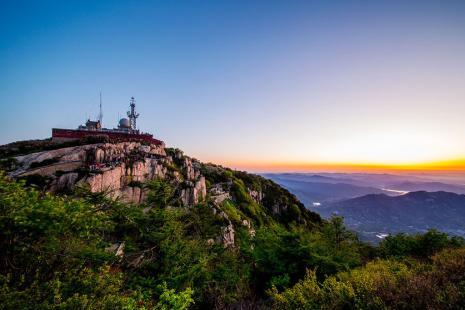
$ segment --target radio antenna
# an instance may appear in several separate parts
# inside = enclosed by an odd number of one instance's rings
[[[102,102],[102,93],[100,90],[100,97],[99,112],[99,116],[98,118],[100,122],[101,126],[102,126],[103,121],[103,117]]]

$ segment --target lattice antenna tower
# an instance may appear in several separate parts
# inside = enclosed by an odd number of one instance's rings
[[[132,130],[136,130],[137,129],[136,124],[136,120],[139,116],[139,115],[135,110],[135,101],[134,97],[131,97],[130,104],[130,111],[127,112],[128,117],[130,122],[130,126]]]
[[[102,100],[102,93],[100,90],[100,97],[99,110],[99,114],[98,119],[100,123],[100,124],[103,128],[103,117]]]

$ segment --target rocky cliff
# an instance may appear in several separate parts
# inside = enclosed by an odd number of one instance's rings
[[[214,214],[223,224],[218,237],[208,241],[212,243],[221,243],[229,247],[235,247],[235,236],[237,227],[247,230],[250,236],[254,236],[255,232],[254,226],[275,221],[286,224],[314,225],[322,221],[318,215],[307,210],[293,195],[273,182],[258,176],[236,171],[212,164],[204,164],[183,154],[180,150],[166,148],[162,145],[145,145],[138,142],[126,142],[122,143],[101,143],[87,144],[68,147],[57,147],[53,149],[1,158],[1,163],[11,177],[27,180],[26,182],[37,185],[43,190],[58,193],[73,193],[77,187],[83,187],[94,193],[105,192],[111,197],[127,203],[142,204],[147,201],[150,189],[149,183],[154,180],[164,180],[174,187],[174,200],[177,206],[191,207],[200,203],[207,205]]]
[[[146,189],[141,185],[150,180],[171,178],[183,185],[179,193],[182,202],[186,205],[191,205],[201,202],[206,196],[205,178],[200,175],[199,164],[179,151],[174,152],[173,156],[167,155],[164,147],[155,145],[143,145],[138,142],[103,143],[61,148],[54,150],[33,153],[14,157],[15,167],[9,174],[14,177],[42,179],[44,189],[53,192],[62,192],[71,191],[77,186],[87,186],[91,192],[107,192],[114,198],[119,198],[127,202],[140,203],[146,199]],[[176,160],[182,162],[179,168],[172,163]]]

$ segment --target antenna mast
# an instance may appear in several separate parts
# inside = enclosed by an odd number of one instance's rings
[[[135,131],[137,129],[136,124],[136,120],[139,116],[139,114],[135,112],[135,101],[134,97],[131,97],[130,104],[130,111],[127,112],[128,118],[129,116],[130,125],[131,129]]]
[[[98,117],[101,127],[103,122],[103,117],[102,102],[102,94],[100,90],[100,97],[99,112],[99,117]]]

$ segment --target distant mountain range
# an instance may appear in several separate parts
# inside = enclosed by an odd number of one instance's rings
[[[431,181],[426,174],[421,177],[406,175],[382,174],[356,173],[323,173],[319,174],[303,173],[270,173],[262,175],[272,180],[285,187],[296,195],[307,207],[311,207],[315,202],[324,205],[325,203],[339,201],[370,194],[379,194],[383,193],[391,196],[395,196],[413,191],[445,191],[460,194],[465,194],[465,176],[463,183],[448,183],[437,181]]]
[[[273,178],[273,180],[293,193],[308,207],[310,207],[316,204],[318,205],[350,198],[371,194],[376,194],[383,193],[387,194],[390,193],[379,188],[371,187],[359,186],[347,183],[316,182],[292,180],[277,178]]]
[[[465,195],[446,192],[434,192],[418,191],[394,197],[383,194],[372,194],[329,204],[321,207],[312,209],[319,212],[323,217],[330,217],[333,213],[344,217],[347,226],[355,230],[368,239],[373,239],[378,235],[403,232],[408,233],[424,232],[432,228],[454,235],[465,236]]]
[[[309,174],[293,173],[282,173],[278,174],[264,174],[264,176],[273,180],[293,193],[310,209],[325,217],[329,217],[333,214],[343,216],[348,227],[358,232],[362,239],[376,241],[390,233],[411,233],[424,232],[431,228],[435,228],[453,235],[465,236],[465,186],[461,183],[452,184],[444,182],[435,175],[433,180],[428,179],[428,175],[413,176],[385,174],[341,173]]]
[[[388,186],[391,188],[397,188],[406,191],[443,191],[456,193],[461,194],[465,194],[465,186],[458,185],[452,184],[448,184],[440,182],[423,182],[405,181],[403,182],[393,183]]]

